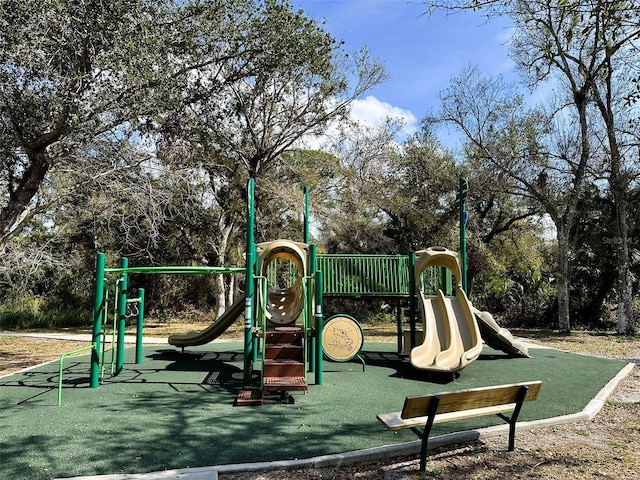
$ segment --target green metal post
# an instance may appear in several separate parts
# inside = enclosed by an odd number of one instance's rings
[[[466,201],[468,186],[466,179],[460,176],[458,197],[459,203],[459,219],[460,241],[461,279],[459,279],[466,294],[468,295],[467,284],[467,253],[466,248],[467,244],[466,233],[467,216]]]
[[[103,317],[104,285],[105,253],[98,253],[96,261],[96,272],[95,281],[94,300],[93,321],[92,342],[94,347],[91,354],[90,385],[91,388],[98,388],[99,384],[100,365],[101,355],[100,339],[102,332]]]
[[[145,292],[144,288],[139,288],[138,293],[139,294],[138,305],[139,310],[138,311],[136,331],[136,356],[135,363],[138,364],[142,363],[143,349],[143,330],[144,324]]]
[[[309,229],[309,189],[305,185],[304,190],[304,243],[308,244],[310,240]]]
[[[322,343],[323,321],[322,299],[323,289],[323,271],[316,271],[316,277],[315,296],[316,300],[315,311],[315,317],[317,341],[316,349],[317,355],[316,361],[315,380],[316,385],[323,385],[323,360]]]
[[[307,310],[307,318],[311,319],[314,314],[313,305],[316,298],[314,288],[313,280],[315,277],[316,269],[317,247],[316,245],[309,245],[308,268],[308,277],[306,297],[308,301],[308,305],[304,306]],[[314,334],[310,336],[309,341],[310,345],[309,350],[309,372],[315,372],[316,366],[316,360],[318,355],[316,350],[320,342],[317,335],[318,330],[316,325]],[[317,288],[317,283],[315,287]]]
[[[453,292],[452,272],[445,267],[440,267],[439,269],[440,281],[439,279],[440,284],[440,288],[446,296],[452,296]]]
[[[254,215],[254,195],[255,191],[254,178],[248,180],[247,195],[247,227],[246,250],[246,281],[245,292],[246,296],[245,303],[244,347],[244,374],[243,378],[246,383],[250,382],[252,371],[253,346],[252,335],[254,307],[253,302],[254,298],[254,274],[255,264],[254,225],[255,220]]]
[[[258,320],[266,321],[266,305],[263,306],[262,311],[259,311],[259,307],[258,302],[254,300],[253,304],[252,327],[256,327]],[[260,274],[257,259],[257,247],[254,243],[254,252],[253,256],[254,262],[254,276],[253,280],[254,284],[254,299],[256,298],[256,293],[258,290]],[[252,331],[252,344],[251,348],[252,356],[252,362],[254,363],[258,361],[258,356],[260,348],[259,339]],[[267,282],[264,278],[264,293],[262,298],[267,298]]]
[[[402,353],[403,345],[403,334],[402,311],[402,301],[400,297],[398,297],[396,303],[396,314],[397,336],[397,352],[398,354]]]
[[[120,293],[118,297],[118,310],[117,333],[116,362],[115,376],[119,375],[122,370],[124,363],[125,331],[125,319],[126,315],[127,293],[128,274],[126,272],[121,275]],[[121,268],[126,269],[128,268],[128,259],[124,256],[121,260]]]
[[[410,349],[413,349],[416,345],[416,303],[417,287],[415,277],[415,270],[416,256],[415,252],[410,252],[409,257],[409,299],[410,343]],[[405,347],[405,353],[407,353],[406,345]],[[424,332],[425,336],[426,332]]]

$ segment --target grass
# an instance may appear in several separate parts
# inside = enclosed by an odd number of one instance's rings
[[[569,334],[548,330],[512,329],[512,334],[521,336],[538,342],[548,347],[555,348],[560,350],[611,358],[628,359],[640,358],[640,340],[638,336],[625,336],[619,335],[614,332],[602,332],[576,331]]]

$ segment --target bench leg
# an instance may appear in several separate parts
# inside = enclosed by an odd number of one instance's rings
[[[429,406],[427,422],[426,422],[424,430],[421,437],[422,441],[421,443],[420,466],[420,471],[425,473],[426,469],[426,461],[428,445],[428,441],[431,429],[433,424],[440,400],[440,396],[435,396],[432,400]]]
[[[440,396],[434,396],[429,405],[426,424],[422,432],[415,428],[413,430],[421,439],[420,469],[421,473],[426,471],[426,462],[428,446],[428,441],[440,400]],[[528,386],[520,386],[516,400],[516,406],[510,418],[501,413],[497,415],[509,424],[509,436],[508,451],[513,451],[515,447],[515,432],[517,420],[528,391]]]
[[[503,415],[499,415],[509,423],[509,430],[508,451],[513,451],[515,447],[515,437],[516,423],[525,398],[527,394],[528,390],[528,386],[521,386],[516,399],[516,406],[510,418]]]

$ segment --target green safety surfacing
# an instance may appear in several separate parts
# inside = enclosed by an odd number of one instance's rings
[[[323,386],[313,385],[314,374],[307,375],[311,385],[307,393],[295,393],[293,404],[276,402],[256,407],[236,407],[232,406],[243,380],[241,343],[220,342],[186,350],[186,354],[167,346],[145,347],[143,363],[134,365],[134,350],[127,348],[125,368],[118,377],[108,378],[97,390],[89,387],[89,355],[66,359],[63,380],[62,407],[57,407],[58,362],[0,379],[0,478],[41,479],[69,476],[143,472],[212,465],[306,458],[416,440],[411,431],[389,432],[376,420],[376,414],[401,410],[404,396],[541,379],[543,383],[538,401],[525,404],[520,417],[522,421],[553,417],[578,412],[625,366],[624,362],[544,349],[530,349],[531,359],[513,358],[487,348],[478,360],[463,370],[455,381],[445,377],[435,377],[412,368],[408,361],[395,353],[395,345],[366,343],[361,353],[366,369],[357,358],[347,363],[324,362]],[[498,418],[486,417],[464,422],[453,422],[434,427],[432,435],[501,423]]]

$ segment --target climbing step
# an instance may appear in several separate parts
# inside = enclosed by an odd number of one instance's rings
[[[289,326],[279,326],[267,330],[264,337],[265,345],[265,359],[263,365],[263,389],[270,392],[277,391],[292,391],[307,390],[308,387],[305,376],[304,350],[303,343],[303,331],[301,327]]]
[[[264,377],[304,377],[305,373],[305,367],[304,363],[296,360],[283,360],[279,359],[273,360],[265,359],[263,367]]]
[[[235,405],[238,406],[254,406],[263,404],[263,391],[256,389],[252,389],[250,390],[241,390],[236,398]]]
[[[303,354],[302,350],[302,346],[298,345],[290,344],[270,344],[265,346],[265,358],[271,360],[294,360],[302,358]]]
[[[308,385],[304,377],[266,377],[265,375],[263,383],[264,383],[263,387],[265,391],[304,391],[308,389]]]
[[[274,329],[267,330],[265,341],[269,344],[286,344],[284,343],[300,345],[302,344],[302,329],[299,327],[277,327]]]

